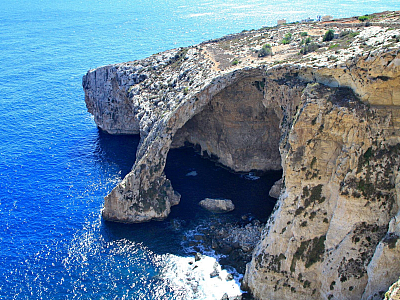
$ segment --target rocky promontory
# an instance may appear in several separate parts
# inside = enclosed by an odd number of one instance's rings
[[[195,145],[201,152],[234,171],[241,172],[275,170],[284,170],[279,199],[247,266],[243,284],[258,299],[380,299],[400,275],[400,123],[400,12],[385,12],[360,18],[351,18],[327,22],[299,23],[243,32],[189,47],[165,51],[141,60],[102,67],[89,71],[83,78],[86,105],[99,128],[112,134],[140,134],[141,139],[132,171],[105,198],[103,217],[108,220],[130,223],[164,219],[168,216],[171,206],[179,204],[180,197],[165,174],[164,169],[169,150],[187,144]]]

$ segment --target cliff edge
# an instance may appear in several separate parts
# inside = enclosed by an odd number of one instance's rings
[[[381,299],[390,285],[400,277],[400,172],[400,12],[385,12],[370,16],[367,22],[352,18],[321,23],[293,24],[244,32],[190,47],[169,50],[142,60],[107,66],[91,70],[83,77],[86,104],[98,127],[112,134],[140,134],[141,139],[132,171],[112,191],[105,199],[103,218],[114,221],[132,223],[167,218],[171,206],[179,204],[180,196],[173,188],[164,171],[168,150],[190,143],[231,170],[245,172],[283,169],[283,183],[279,198],[246,271],[243,284],[258,299]]]

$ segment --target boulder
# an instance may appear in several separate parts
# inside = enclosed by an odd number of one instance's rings
[[[281,187],[282,189],[283,179],[279,179],[281,180],[276,181],[272,187],[269,192],[269,195],[270,197],[278,199],[280,195]]]
[[[227,199],[217,199],[205,198],[199,202],[199,205],[205,209],[211,212],[216,213],[224,213],[232,211],[235,207],[232,201]]]

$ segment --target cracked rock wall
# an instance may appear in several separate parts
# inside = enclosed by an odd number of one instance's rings
[[[400,142],[397,127],[391,119],[400,112],[399,108],[372,108],[360,102],[351,90],[330,88],[319,84],[309,84],[303,93],[301,107],[291,127],[286,144],[281,144],[285,168],[285,188],[267,225],[260,243],[253,254],[253,259],[246,272],[245,282],[257,299],[380,299],[387,287],[399,277],[399,248],[396,243],[399,236],[397,215],[399,210],[399,203],[396,184],[398,175]]]

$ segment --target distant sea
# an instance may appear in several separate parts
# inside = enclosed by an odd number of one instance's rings
[[[103,221],[100,214],[104,197],[129,171],[135,159],[135,153],[139,138],[135,136],[111,136],[98,130],[85,106],[81,78],[88,69],[108,64],[140,59],[162,50],[189,45],[235,32],[274,25],[278,19],[284,18],[289,22],[329,14],[336,18],[389,10],[400,10],[399,0],[372,1],[330,0],[317,1],[203,0],[192,1],[182,0],[76,0],[64,1],[34,0],[2,0],[0,14],[0,299],[220,299],[224,291],[234,294],[240,292],[237,283],[216,283],[209,280],[206,267],[216,262],[213,254],[209,252],[198,272],[189,268],[193,250],[186,247],[183,239],[214,218],[229,222],[245,215],[266,221],[275,203],[268,196],[268,189],[281,174],[271,173],[259,178],[253,174],[233,174],[200,157],[190,149],[171,151],[167,164],[166,172],[176,190],[182,193],[182,205],[173,208],[171,215],[166,221],[134,225],[113,224]],[[217,217],[206,213],[197,206],[197,202],[207,196],[233,199],[237,210],[225,216]]]

